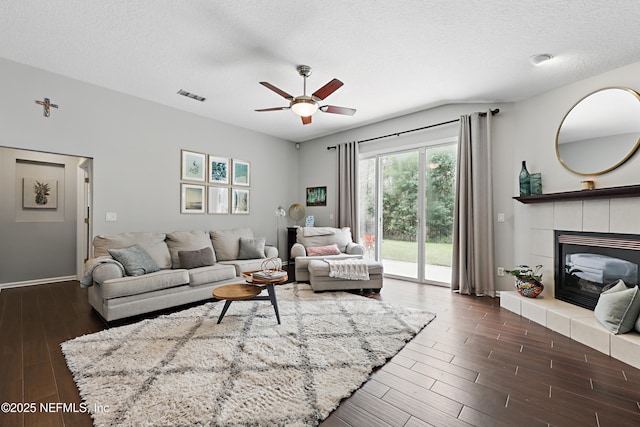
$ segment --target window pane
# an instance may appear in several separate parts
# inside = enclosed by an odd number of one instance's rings
[[[382,177],[382,229],[383,235],[381,249],[381,256],[384,267],[385,273],[412,278],[417,278],[418,269],[417,254],[418,198],[418,151],[409,152],[389,155],[381,157]]]
[[[375,205],[376,201],[375,195],[376,159],[372,158],[359,161],[359,227],[360,231],[359,242],[365,246],[365,257],[375,259],[376,213]]]
[[[455,187],[457,146],[454,144],[426,149],[425,189],[425,222],[426,226],[425,255],[425,280],[450,283],[451,277],[452,253],[452,240],[455,198]]]

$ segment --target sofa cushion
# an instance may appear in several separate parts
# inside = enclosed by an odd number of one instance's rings
[[[223,264],[234,267],[236,272],[236,276],[242,276],[243,273],[256,271],[257,270],[261,270],[263,265],[264,259],[251,259],[249,260],[240,260],[222,261],[221,264]]]
[[[93,241],[95,257],[102,256],[109,256],[108,249],[116,249],[129,247],[135,244],[140,245],[149,255],[161,269],[167,269],[171,268],[171,257],[166,243],[165,242],[166,234],[157,232],[133,232],[129,233],[123,233],[107,236],[96,236]]]
[[[213,249],[210,247],[206,247],[201,249],[192,251],[178,251],[180,262],[181,267],[184,268],[189,269],[207,266],[210,266],[214,264],[214,258]]]
[[[169,270],[165,269],[160,271],[140,276],[127,276],[122,278],[106,280],[102,285],[102,294],[104,299],[108,299],[145,293],[157,290],[183,285],[189,283],[189,276],[186,270],[182,269],[176,270]]]
[[[640,295],[638,285],[628,289],[626,285],[621,279],[614,285],[603,288],[604,290],[600,295],[596,306],[594,312],[595,317],[606,329],[615,334],[626,333],[632,330],[637,319],[640,313]]]
[[[350,227],[337,228],[323,227],[300,227],[297,229],[296,236],[297,242],[302,244],[306,248],[311,247],[324,246],[336,243],[340,252],[345,252],[348,244],[352,242],[352,237]],[[322,230],[317,233],[316,229]]]
[[[171,255],[172,268],[189,268],[181,265],[179,254],[180,251],[194,251],[206,248],[211,248],[213,255],[213,262],[216,262],[216,255],[213,251],[213,247],[208,232],[200,230],[193,231],[177,231],[166,234],[166,243]]]
[[[210,234],[211,241],[218,261],[225,261],[238,259],[240,247],[240,238],[254,238],[253,231],[249,228],[235,228],[237,229],[225,230],[219,230],[211,231]]]
[[[265,258],[265,248],[266,238],[245,238],[241,237],[239,240],[239,252],[238,259],[243,260],[254,259],[258,259]]]
[[[142,247],[136,244],[126,248],[114,249],[108,249],[109,254],[123,266],[127,275],[132,276],[138,276],[159,271],[160,269],[156,263]]]
[[[313,247],[307,247],[306,252],[307,256],[333,255],[338,255],[341,253],[336,243],[330,245]]]
[[[196,286],[212,284],[214,282],[230,279],[236,277],[236,271],[233,266],[221,264],[220,263],[210,266],[195,268],[188,270],[189,281],[189,285],[193,287]]]

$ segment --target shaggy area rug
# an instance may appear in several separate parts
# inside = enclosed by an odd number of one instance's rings
[[[328,416],[340,403],[362,385],[375,367],[382,365],[435,317],[432,313],[391,305],[375,300],[343,292],[314,293],[308,285],[294,283],[276,287],[282,324],[278,326],[271,304],[267,301],[234,301],[220,324],[215,324],[224,302],[213,302],[172,314],[76,338],[62,344],[62,349],[82,397],[91,412],[96,426],[175,426],[184,425],[219,426],[315,426]],[[93,412],[94,405],[109,407],[107,411]]]

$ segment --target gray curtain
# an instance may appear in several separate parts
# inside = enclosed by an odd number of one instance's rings
[[[337,223],[338,227],[351,227],[354,242],[358,240],[359,233],[358,212],[358,174],[359,154],[358,143],[354,141],[336,145],[337,157]]]
[[[491,112],[461,116],[459,137],[456,202],[454,222],[452,279],[451,288],[463,294],[495,297],[494,270],[493,206],[492,183],[491,149]]]

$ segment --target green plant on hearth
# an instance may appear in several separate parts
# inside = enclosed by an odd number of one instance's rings
[[[505,273],[514,276],[519,279],[523,281],[527,281],[534,280],[541,283],[542,277],[542,273],[539,271],[542,269],[542,265],[538,265],[533,268],[526,265],[520,265],[516,268],[511,270],[505,270]]]

